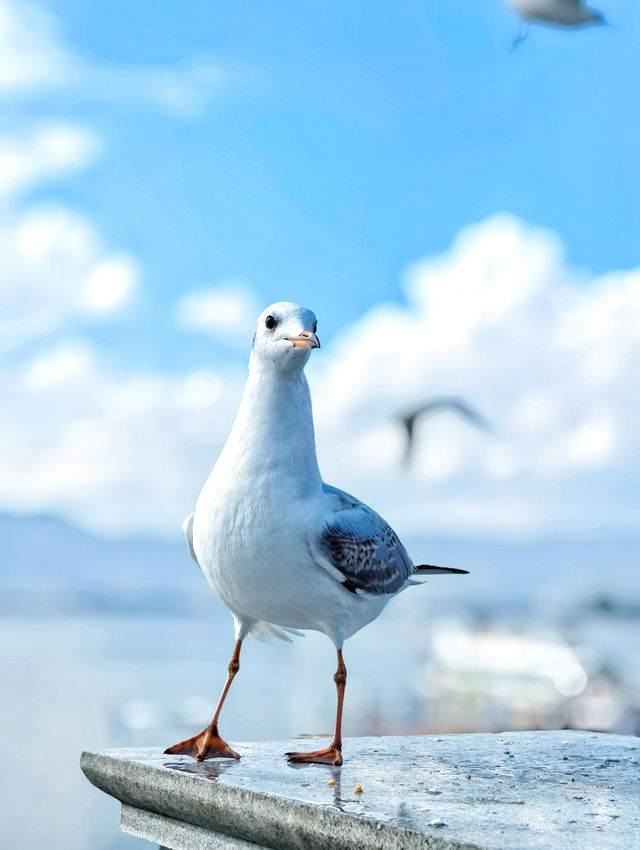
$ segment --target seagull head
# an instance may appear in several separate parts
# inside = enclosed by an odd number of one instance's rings
[[[320,347],[320,341],[316,335],[317,323],[315,315],[309,310],[291,302],[278,302],[266,308],[259,317],[254,338],[251,358],[251,362],[285,373],[297,372],[304,368],[312,349]]]

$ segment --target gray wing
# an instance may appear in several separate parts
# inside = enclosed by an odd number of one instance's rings
[[[193,546],[193,525],[194,515],[192,512],[184,521],[182,527],[183,533],[190,553],[193,560],[199,565],[195,553]]]
[[[414,566],[406,550],[391,527],[374,510],[343,491],[328,485],[323,485],[324,492],[333,502],[334,510],[312,547],[317,561],[344,585],[345,589],[358,594],[376,595],[393,594],[400,590],[413,573]]]

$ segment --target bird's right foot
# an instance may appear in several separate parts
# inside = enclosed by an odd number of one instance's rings
[[[167,754],[178,755],[176,754],[189,755],[200,761],[215,758],[230,758],[239,759],[240,755],[230,748],[217,732],[217,728],[211,729],[208,726],[204,731],[193,737],[168,748],[164,752]]]
[[[342,765],[343,761],[340,749],[335,746],[331,746],[323,750],[315,751],[307,753],[297,752],[291,752],[285,753],[289,763],[305,763],[328,764],[336,766]]]

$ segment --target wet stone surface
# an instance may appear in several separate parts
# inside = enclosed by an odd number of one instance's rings
[[[345,764],[340,768],[316,765],[288,765],[283,753],[293,749],[316,749],[325,744],[322,739],[232,744],[241,755],[240,761],[220,760],[198,763],[186,756],[164,756],[160,748],[124,749],[82,754],[82,769],[93,784],[130,806],[163,816],[153,822],[173,819],[196,827],[197,835],[223,834],[271,848],[424,848],[629,848],[637,845],[640,828],[640,739],[634,737],[565,731],[346,739],[344,745]],[[162,834],[144,836],[162,844]]]

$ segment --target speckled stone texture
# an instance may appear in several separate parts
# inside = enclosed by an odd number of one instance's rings
[[[640,738],[572,731],[535,732],[347,739],[344,743],[344,766],[288,765],[283,752],[298,749],[315,749],[326,743],[321,739],[233,744],[242,757],[240,761],[218,760],[198,763],[186,756],[165,756],[160,748],[114,750],[82,754],[81,768],[92,783],[124,803],[123,829],[177,850],[211,847],[242,847],[244,842],[286,850],[346,850],[407,848],[513,850],[565,848],[589,850],[640,847]],[[225,835],[239,840],[226,843]]]

